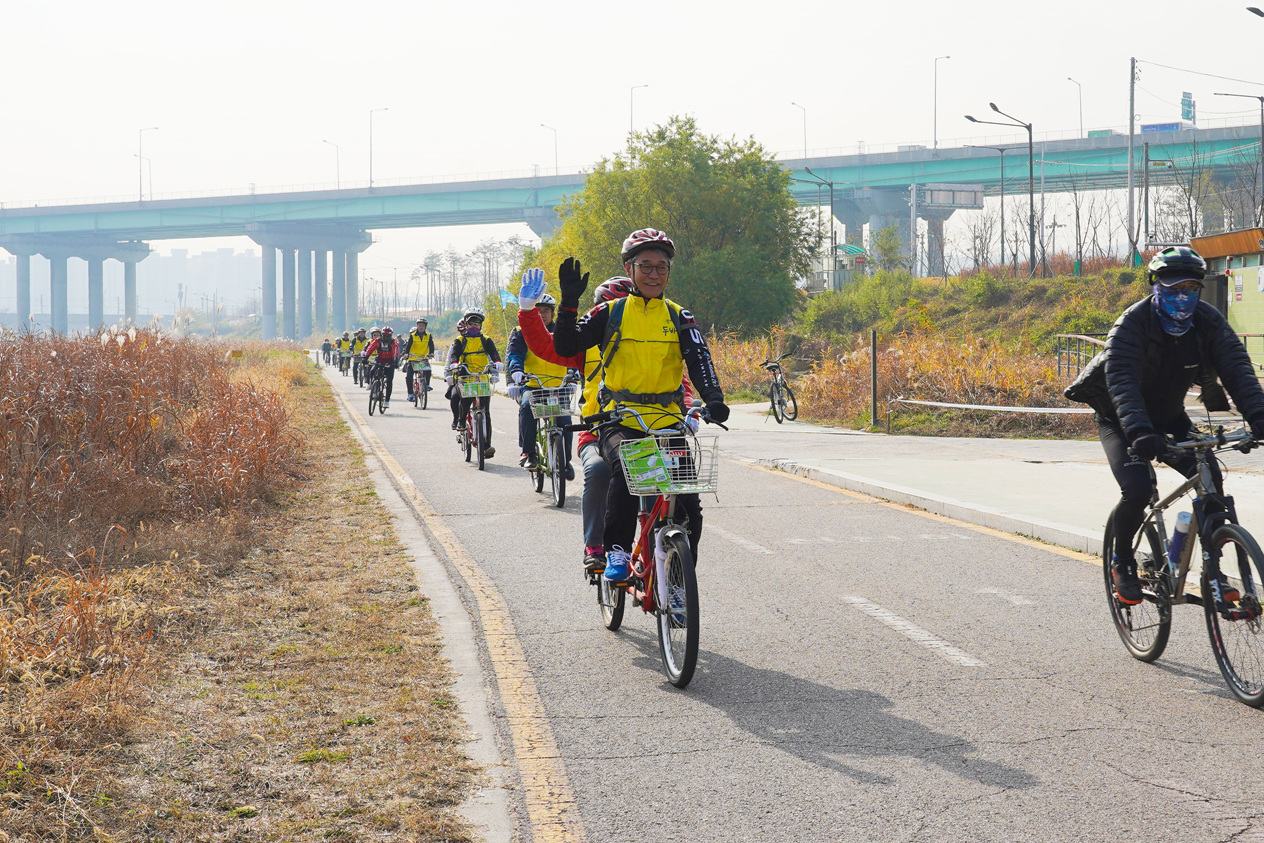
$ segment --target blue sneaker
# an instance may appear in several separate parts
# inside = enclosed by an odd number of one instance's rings
[[[678,585],[669,586],[668,600],[671,614],[671,619],[673,624],[679,627],[683,627],[686,622],[686,608],[685,592],[683,587]]]
[[[616,545],[607,552],[603,576],[608,582],[621,584],[627,582],[631,579],[630,556],[626,551]]]

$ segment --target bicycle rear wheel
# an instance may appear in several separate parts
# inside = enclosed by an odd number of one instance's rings
[[[658,618],[660,652],[667,677],[674,686],[684,689],[691,681],[696,665],[700,632],[698,591],[693,557],[686,537],[680,533],[674,533],[664,538],[663,546],[667,556],[665,567],[668,606],[659,607]]]
[[[625,589],[613,585],[603,576],[598,573],[598,592],[597,599],[604,626],[611,631],[617,631],[621,625],[624,616],[625,600]]]
[[[552,499],[554,505],[559,508],[564,507],[566,495],[566,480],[564,472],[565,462],[565,450],[563,438],[561,432],[552,432],[549,437],[548,446],[548,461],[550,472]]]
[[[771,406],[771,411],[774,418],[779,424],[782,423],[782,411],[779,384],[774,380],[769,389],[769,395]]]
[[[786,384],[781,384],[782,394],[782,406],[781,411],[782,415],[785,420],[794,421],[797,417],[797,402],[791,388]]]
[[[1207,570],[1202,575],[1202,593],[1208,630],[1216,660],[1223,676],[1236,698],[1247,705],[1258,707],[1264,704],[1264,618],[1261,614],[1261,587],[1264,580],[1264,554],[1252,536],[1238,524],[1224,524],[1211,535],[1211,553],[1220,559],[1220,571],[1241,594],[1237,604],[1223,615],[1217,610]]]
[[[1124,646],[1133,657],[1144,662],[1154,662],[1163,652],[1169,639],[1171,622],[1171,600],[1163,570],[1164,562],[1162,545],[1153,522],[1147,522],[1141,529],[1147,550],[1135,546],[1139,577],[1142,587],[1143,600],[1140,604],[1130,605],[1120,602],[1115,594],[1110,562],[1114,545],[1113,524],[1108,522],[1103,541],[1103,568],[1107,597],[1113,622]],[[1135,545],[1141,545],[1143,540],[1139,537]]]

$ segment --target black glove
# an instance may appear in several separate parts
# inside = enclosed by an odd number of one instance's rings
[[[1264,443],[1264,417],[1258,417],[1248,421],[1249,428],[1252,436],[1261,443]]]
[[[1137,437],[1132,444],[1132,450],[1141,460],[1150,461],[1154,459],[1166,450],[1166,438],[1159,433],[1148,433]]]
[[[706,407],[709,417],[714,421],[722,424],[727,421],[730,415],[730,408],[721,400],[707,402]]]
[[[558,273],[562,307],[577,310],[581,296],[587,287],[590,274],[584,272],[581,277],[582,268],[580,263],[575,257],[569,257],[560,265]]]

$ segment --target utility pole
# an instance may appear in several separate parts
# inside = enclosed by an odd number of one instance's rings
[[[1128,155],[1127,191],[1128,195],[1128,235],[1130,247],[1129,264],[1134,267],[1137,263],[1137,238],[1134,197],[1135,139],[1135,123],[1136,111],[1135,106],[1136,58],[1132,57],[1130,61],[1128,139],[1127,151]]]

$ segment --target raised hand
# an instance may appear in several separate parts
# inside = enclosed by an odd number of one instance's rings
[[[528,311],[533,310],[540,299],[544,295],[546,287],[545,274],[543,270],[536,268],[531,268],[524,272],[518,298],[519,311]]]
[[[578,307],[579,301],[588,284],[589,274],[582,272],[580,261],[573,257],[569,257],[560,265],[558,273],[561,296],[561,305],[565,308],[574,309]]]

